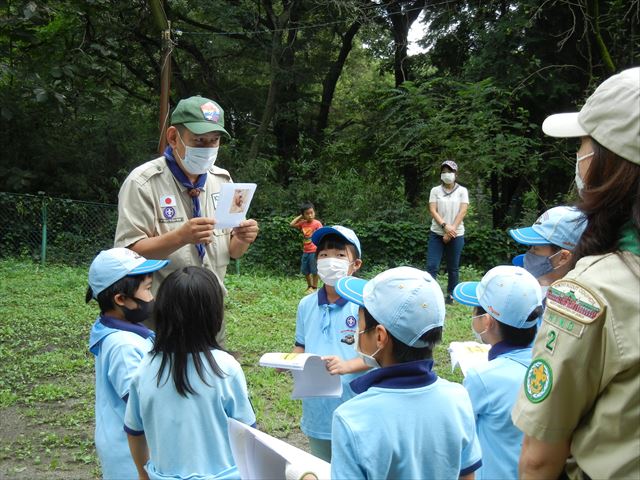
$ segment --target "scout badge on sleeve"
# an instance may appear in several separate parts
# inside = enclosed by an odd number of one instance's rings
[[[586,288],[579,284],[571,280],[562,279],[552,284],[547,293],[547,307],[567,318],[578,322],[582,324],[590,324],[604,314],[606,308],[600,300]]]
[[[525,393],[530,402],[535,403],[541,402],[548,396],[551,391],[553,382],[553,376],[551,367],[547,362],[541,359],[534,359],[526,372],[525,381]]]

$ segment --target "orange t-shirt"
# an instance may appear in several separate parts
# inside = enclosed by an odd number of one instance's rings
[[[309,222],[305,221],[301,221],[296,224],[296,228],[300,229],[303,235],[303,253],[312,253],[316,252],[317,246],[311,242],[311,238],[314,232],[323,227],[322,223],[315,219]]]

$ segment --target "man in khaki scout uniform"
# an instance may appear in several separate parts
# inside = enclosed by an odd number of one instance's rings
[[[581,137],[581,146],[577,153],[576,183],[582,198],[579,207],[586,213],[588,225],[576,248],[577,262],[573,270],[550,286],[547,296],[547,307],[533,348],[533,359],[527,371],[520,396],[512,412],[513,423],[525,433],[519,468],[519,478],[557,478],[561,476],[577,479],[640,479],[640,238],[638,230],[640,175],[640,67],[625,71],[606,80],[587,101],[580,113],[553,115],[542,124],[546,134],[561,137]]]
[[[214,165],[222,135],[230,136],[224,128],[224,112],[217,103],[202,97],[197,96],[179,101],[171,117],[171,124],[166,133],[168,145],[163,156],[145,163],[133,170],[123,183],[119,193],[118,220],[115,238],[115,246],[127,247],[148,258],[172,260],[164,270],[154,273],[153,283],[154,291],[170,273],[185,266],[202,266],[214,272],[222,284],[230,258],[240,258],[256,238],[258,231],[258,224],[254,219],[244,220],[239,226],[232,229],[216,229],[215,213],[221,185],[232,181],[229,172]]]

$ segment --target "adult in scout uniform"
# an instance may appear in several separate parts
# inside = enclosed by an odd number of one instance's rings
[[[133,170],[123,183],[119,193],[118,220],[115,238],[115,246],[127,247],[148,258],[171,259],[170,268],[154,273],[153,286],[155,292],[170,273],[186,266],[202,266],[214,272],[222,284],[230,258],[240,258],[257,236],[258,226],[254,219],[244,220],[239,227],[231,229],[216,229],[215,214],[221,185],[232,181],[229,172],[214,165],[222,136],[230,137],[224,126],[224,112],[216,102],[199,96],[195,96],[180,101],[171,116],[171,124],[166,133],[168,145],[163,156],[147,162]]]
[[[611,77],[601,84],[579,112],[550,116],[543,124],[543,132],[556,137],[582,137],[577,154],[576,181],[582,199],[577,206],[586,214],[587,226],[574,252],[576,267],[564,277],[551,285],[547,295],[547,308],[533,349],[533,359],[525,377],[524,387],[512,413],[513,421],[525,434],[519,465],[520,478],[556,478],[564,473],[570,478],[640,478],[640,143],[640,68],[633,68]]]

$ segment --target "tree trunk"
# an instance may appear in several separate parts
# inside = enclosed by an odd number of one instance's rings
[[[331,106],[337,83],[343,70],[344,65],[353,45],[353,40],[362,24],[359,19],[353,23],[342,37],[342,45],[337,59],[332,64],[323,81],[323,87],[321,103],[315,130],[315,137],[316,143],[320,143],[324,132],[328,124],[328,119]]]
[[[282,52],[282,33],[288,24],[290,18],[291,10],[295,2],[283,2],[283,10],[280,15],[276,15],[273,9],[271,0],[263,0],[263,5],[267,13],[267,20],[272,31],[271,42],[270,68],[271,72],[271,79],[268,93],[259,128],[252,141],[249,153],[249,159],[254,160],[257,156],[263,140],[267,133],[269,125],[274,115],[279,85],[280,65],[280,59]]]
[[[421,11],[426,5],[426,0],[416,0],[408,4],[395,0],[386,3],[386,9],[391,23],[394,42],[394,68],[395,86],[399,87],[407,80],[411,79],[410,67],[407,61],[408,41],[408,36],[411,26],[419,16]],[[415,162],[406,161],[401,167],[401,171],[404,181],[404,188],[405,198],[411,206],[416,206],[421,185],[421,179],[417,166]],[[402,4],[406,5],[403,12]]]

